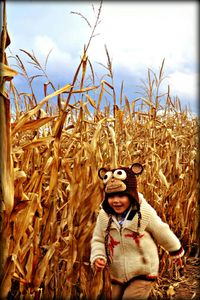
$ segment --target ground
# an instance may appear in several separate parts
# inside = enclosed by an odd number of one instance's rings
[[[155,286],[153,293],[153,295],[151,295],[150,300],[160,299],[181,300],[187,300],[191,299],[195,300],[200,299],[200,290],[199,286],[200,280],[200,258],[188,258],[185,267],[185,271],[183,275],[178,279],[170,279],[164,278],[156,285]]]

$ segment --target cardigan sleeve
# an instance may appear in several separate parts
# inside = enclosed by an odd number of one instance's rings
[[[184,254],[184,249],[183,249],[179,240],[175,234],[173,233],[168,224],[162,221],[155,210],[152,206],[148,204],[149,214],[149,221],[146,230],[153,236],[157,243],[167,251],[168,251],[171,257],[174,258],[178,258],[183,256]]]
[[[101,210],[97,218],[96,224],[94,229],[93,234],[91,241],[91,251],[90,260],[92,267],[94,263],[94,262],[97,258],[101,258],[107,261],[106,256],[105,249],[104,236],[104,232],[102,224],[104,224],[103,212]]]

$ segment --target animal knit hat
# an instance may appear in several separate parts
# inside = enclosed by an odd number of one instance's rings
[[[108,204],[108,197],[114,194],[129,195],[129,199],[130,199],[132,203],[136,204],[139,211],[139,199],[137,189],[137,184],[136,175],[140,175],[143,171],[143,167],[142,165],[138,163],[134,163],[131,167],[120,167],[116,169],[109,170],[105,168],[103,168],[99,169],[98,173],[99,177],[103,180],[104,186],[105,196],[104,200],[102,204],[103,209],[108,213],[111,213],[111,210]]]

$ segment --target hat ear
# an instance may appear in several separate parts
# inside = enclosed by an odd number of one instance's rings
[[[134,163],[131,167],[132,170],[135,175],[140,175],[143,171],[143,166],[142,165],[138,163]]]
[[[98,177],[99,175],[100,179],[103,179],[105,174],[107,174],[105,173],[109,171],[105,168],[100,168],[98,171]]]

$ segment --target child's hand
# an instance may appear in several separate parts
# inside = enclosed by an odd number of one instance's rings
[[[96,259],[94,264],[97,271],[99,271],[103,270],[106,265],[106,261],[104,259],[100,258]]]

